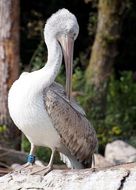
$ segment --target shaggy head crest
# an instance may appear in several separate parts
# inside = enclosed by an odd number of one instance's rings
[[[46,24],[45,27],[44,31],[45,37],[46,39],[46,36],[56,37],[60,34],[71,34],[74,38],[75,39],[77,38],[79,31],[79,27],[76,17],[70,12],[66,9],[65,10],[64,8],[59,10],[55,13],[48,19]]]

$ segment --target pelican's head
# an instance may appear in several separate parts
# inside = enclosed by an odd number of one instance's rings
[[[62,48],[64,56],[65,63],[66,69],[66,91],[68,99],[70,100],[71,96],[72,88],[72,76],[73,58],[73,52],[74,42],[78,35],[79,31],[79,25],[78,25],[76,17],[70,12],[66,9],[61,9],[52,15],[47,21],[44,31],[45,40],[48,38],[56,38],[60,44]]]

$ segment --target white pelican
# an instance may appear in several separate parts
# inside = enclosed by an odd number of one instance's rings
[[[44,36],[48,51],[48,60],[44,67],[40,70],[29,73],[26,72],[22,73],[18,80],[14,82],[9,92],[8,100],[8,104],[10,115],[16,125],[27,137],[31,144],[31,149],[28,158],[28,163],[33,164],[35,160],[34,157],[34,152],[35,146],[44,146],[49,147],[52,151],[51,157],[48,165],[45,169],[45,174],[52,170],[53,164],[53,159],[55,151],[59,151],[64,162],[70,165],[70,167],[79,169],[91,167],[93,155],[97,144],[97,140],[95,131],[87,119],[84,111],[75,101],[71,96],[72,63],[73,59],[73,49],[74,41],[77,37],[79,32],[79,28],[76,17],[66,9],[61,9],[51,16],[47,21],[44,31]],[[62,86],[54,81],[59,71],[62,61],[62,53],[63,51],[66,68],[66,93]]]

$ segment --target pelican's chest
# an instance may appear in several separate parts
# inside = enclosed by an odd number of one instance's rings
[[[9,92],[8,103],[8,104],[10,115],[14,122],[17,126],[28,138],[28,139],[36,145],[43,146],[48,146],[52,147],[56,145],[59,141],[59,136],[54,128],[51,120],[46,111],[44,104],[42,91],[40,92],[41,91],[38,92],[34,85],[28,82],[24,83],[24,81],[19,80],[14,83]]]
[[[20,82],[22,81],[16,81],[11,88],[9,92],[8,103],[9,111],[12,118],[16,125],[20,128],[23,124],[24,127],[27,123],[28,126],[30,122],[31,124],[35,121],[36,117],[38,119],[43,111],[44,107],[43,103],[42,96],[40,93],[37,95],[32,95],[32,89],[26,84]]]

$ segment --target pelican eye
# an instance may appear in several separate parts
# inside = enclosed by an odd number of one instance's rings
[[[73,36],[76,37],[76,33],[73,33]]]

